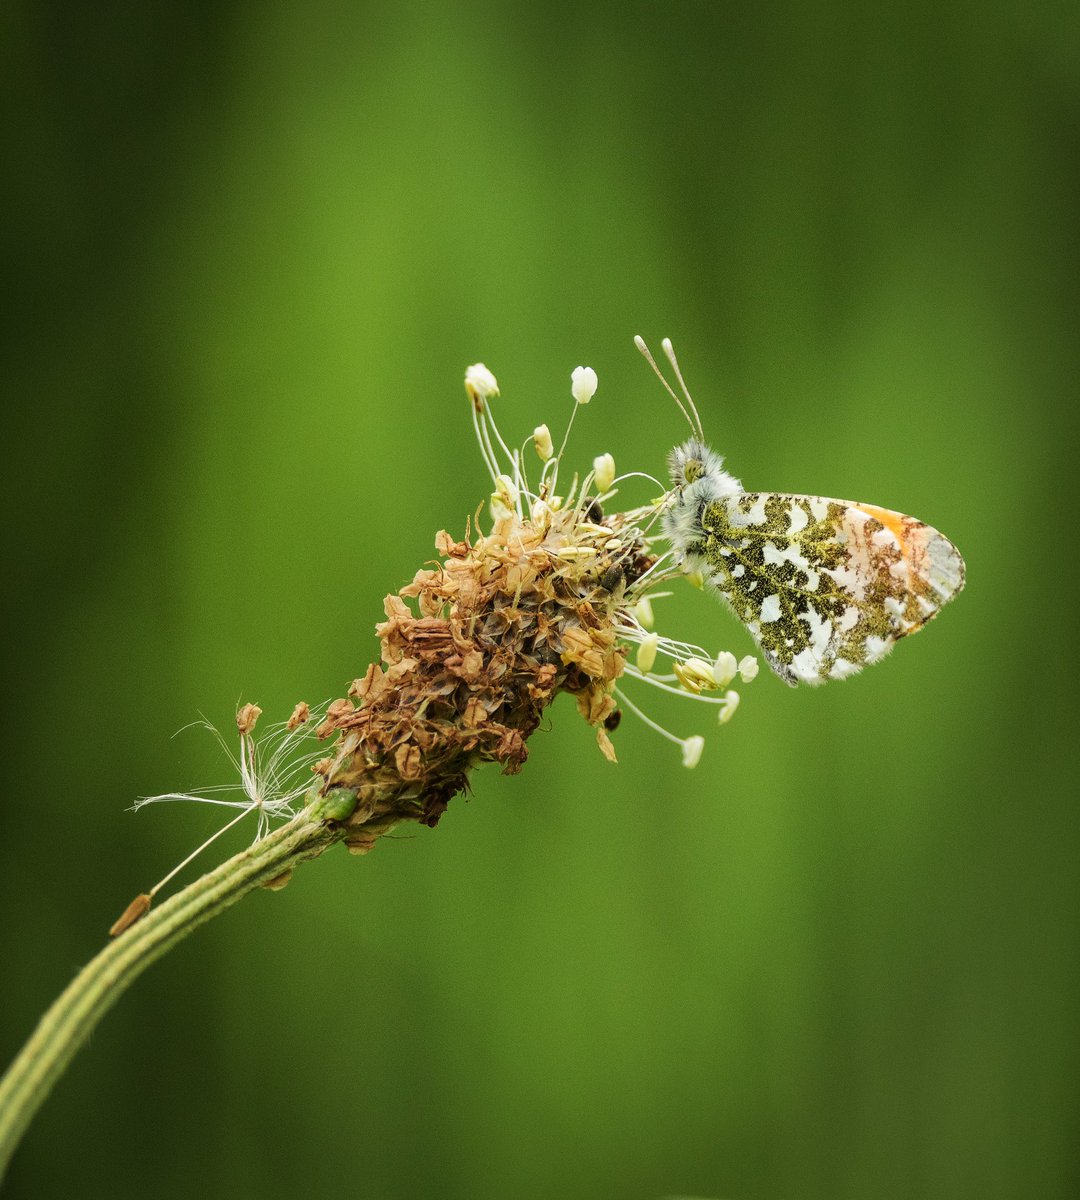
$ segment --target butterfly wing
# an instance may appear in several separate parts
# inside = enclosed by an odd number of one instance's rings
[[[964,562],[955,546],[937,530],[911,517],[868,504],[811,496],[771,493],[737,493],[704,504],[700,516],[702,543],[694,548],[694,558],[703,561],[706,577],[725,597],[758,642],[771,668],[789,684],[814,684],[848,676],[883,657],[899,639],[919,630],[964,586]]]

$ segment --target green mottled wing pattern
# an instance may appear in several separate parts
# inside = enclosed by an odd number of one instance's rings
[[[911,517],[871,505],[813,496],[772,493],[739,493],[704,504],[700,518],[700,544],[689,547],[692,558],[701,562],[708,582],[720,591],[753,635],[772,669],[790,685],[842,678],[883,657],[899,639],[920,629],[963,585],[965,564],[953,544],[936,530]]]

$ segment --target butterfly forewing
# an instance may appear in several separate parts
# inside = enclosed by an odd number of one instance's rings
[[[911,517],[871,505],[822,497],[774,493],[739,493],[711,501],[700,511],[702,545],[694,548],[706,562],[709,581],[726,597],[738,617],[746,624],[773,670],[790,684],[817,683],[850,675],[883,657],[897,640],[918,630],[964,585],[964,561],[945,535]]]

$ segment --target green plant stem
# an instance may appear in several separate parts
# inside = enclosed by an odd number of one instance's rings
[[[343,836],[343,828],[314,816],[310,809],[194,882],[150,912],[110,942],[79,973],[49,1009],[0,1082],[0,1178],[29,1123],[80,1046],[119,996],[147,967],[203,923],[225,910],[252,890],[277,879],[298,863],[317,856]]]

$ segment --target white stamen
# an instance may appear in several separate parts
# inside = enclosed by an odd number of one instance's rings
[[[726,693],[718,713],[718,723],[722,725],[731,720],[740,702],[740,698],[739,693],[733,690],[726,691]]]
[[[685,739],[682,743],[682,764],[685,768],[692,769],[697,766],[701,758],[705,742],[704,738],[698,734]]]
[[[578,366],[573,371],[571,376],[572,384],[572,394],[576,402],[581,405],[589,403],[598,388],[598,379],[596,371],[592,367]]]
[[[615,480],[615,465],[613,457],[609,452],[596,457],[593,461],[594,481],[599,492],[604,493],[608,492]]]
[[[500,394],[497,380],[491,371],[482,363],[477,363],[467,367],[465,374],[465,388],[475,403]]]
[[[535,428],[533,435],[533,443],[537,454],[542,461],[546,462],[553,456],[553,443],[549,428],[545,423]]]
[[[716,686],[724,688],[733,680],[739,669],[739,665],[735,657],[732,653],[726,651],[718,654],[713,667],[713,674]]]
[[[656,659],[658,646],[660,639],[658,634],[654,632],[645,636],[640,642],[636,657],[636,666],[643,674],[647,674],[651,671]]]
[[[634,607],[633,614],[643,627],[647,629],[651,629],[655,622],[655,616],[652,606],[651,599],[647,596],[643,596]]]
[[[753,655],[748,655],[739,661],[738,670],[739,675],[743,683],[748,683],[754,679],[759,673],[759,664],[757,659]]]

